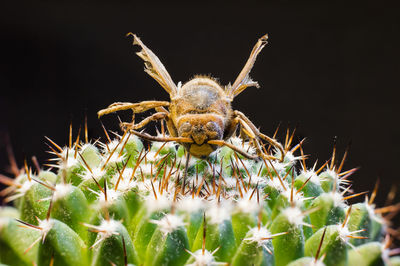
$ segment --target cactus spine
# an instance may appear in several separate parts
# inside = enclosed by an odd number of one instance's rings
[[[147,149],[136,136],[126,132],[112,140],[92,143],[76,141],[62,148],[49,139],[54,159],[50,167],[58,171],[38,169],[35,173],[27,166],[13,179],[2,175],[0,181],[10,186],[2,192],[6,201],[13,201],[14,207],[0,207],[0,262],[7,265],[135,265],[255,265],[400,265],[400,258],[392,256],[399,250],[391,250],[388,223],[382,214],[397,208],[376,208],[373,202],[377,189],[370,198],[350,206],[347,199],[363,194],[349,194],[348,176],[355,170],[342,171],[343,161],[337,166],[333,158],[318,169],[306,167],[301,144],[291,147],[292,137],[287,137],[285,143],[285,161],[249,160],[225,147],[212,154],[206,161],[190,157],[187,170],[184,148],[172,143],[153,143]],[[250,153],[255,152],[248,143],[234,136],[230,142],[247,148]]]

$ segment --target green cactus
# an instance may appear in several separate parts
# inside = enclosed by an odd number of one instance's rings
[[[138,137],[126,132],[122,135],[103,143],[97,141],[93,143],[76,141],[63,148],[52,142],[52,152],[55,156],[52,168],[59,169],[54,173],[45,169],[34,173],[27,167],[14,179],[0,175],[0,181],[10,186],[2,193],[7,201],[14,201],[14,207],[0,207],[0,263],[7,265],[158,265],[333,265],[399,265],[399,257],[391,257],[390,242],[387,232],[388,222],[380,213],[396,208],[376,209],[372,201],[376,193],[376,188],[371,199],[350,206],[346,200],[359,194],[348,195],[348,176],[355,170],[341,171],[343,164],[325,163],[319,170],[307,169],[301,145],[290,148],[290,141],[286,141],[285,160],[252,160],[244,158],[226,147],[219,149],[206,160],[190,158],[187,170],[185,150],[176,144],[153,142],[147,150]],[[236,136],[230,140],[235,145],[250,145]],[[300,149],[301,156],[294,155]],[[281,154],[275,152],[276,159]]]

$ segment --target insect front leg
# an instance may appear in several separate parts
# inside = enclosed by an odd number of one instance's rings
[[[259,143],[258,142],[258,138],[264,139],[266,141],[278,149],[281,153],[281,157],[280,161],[284,160],[285,153],[283,148],[281,144],[274,139],[269,137],[266,135],[261,133],[255,126],[242,112],[238,111],[234,111],[235,117],[236,115],[235,120],[237,120],[240,124],[244,133],[254,140],[255,145],[258,151],[262,153],[263,155],[271,157],[271,156],[264,153],[261,148]],[[275,157],[272,158],[276,159]]]
[[[193,141],[191,138],[181,137],[169,137],[157,136],[153,136],[147,133],[144,133],[133,130],[130,130],[130,132],[139,137],[149,141],[164,142],[169,142],[173,141],[179,143],[193,143]]]
[[[144,102],[137,103],[121,102],[117,102],[112,104],[107,108],[99,111],[98,113],[98,117],[100,117],[104,115],[118,111],[127,110],[132,110],[134,114],[144,112],[148,110],[153,109],[158,107],[169,106],[170,103],[166,101],[142,101]]]

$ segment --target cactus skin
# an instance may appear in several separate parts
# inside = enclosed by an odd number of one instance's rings
[[[322,167],[320,171],[308,169],[301,157],[292,155],[298,147],[290,148],[290,140],[286,145],[285,161],[248,160],[225,147],[210,155],[207,161],[190,157],[185,177],[185,152],[182,147],[172,143],[152,143],[149,149],[145,149],[142,141],[128,132],[107,143],[76,143],[63,148],[54,148],[56,173],[44,170],[34,174],[30,170],[13,179],[6,180],[11,187],[8,197],[14,200],[14,207],[0,207],[0,265],[11,265],[74,265],[224,265],[289,265],[293,266],[314,265],[399,265],[400,257],[389,257],[390,250],[384,239],[387,222],[375,209],[375,205],[368,201],[356,203],[350,208],[346,201],[347,175],[337,172],[338,167],[333,164]],[[255,152],[247,143],[234,136],[231,140],[234,145],[249,147],[250,154]]]

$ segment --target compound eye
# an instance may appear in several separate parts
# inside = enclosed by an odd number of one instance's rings
[[[191,131],[192,125],[188,122],[183,123],[180,127],[179,130],[182,133],[187,133]]]
[[[212,131],[214,132],[218,131],[219,127],[218,126],[215,122],[208,122],[206,125],[206,127],[208,131]]]

